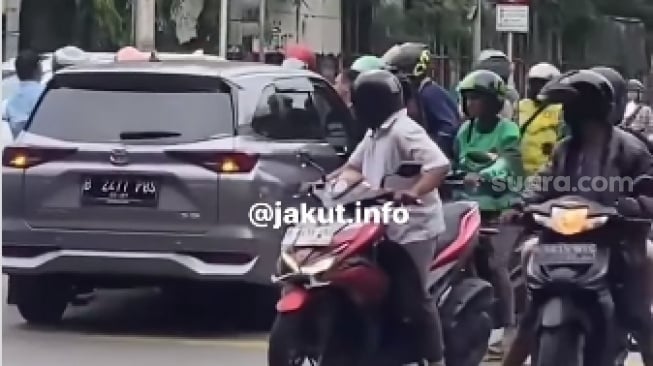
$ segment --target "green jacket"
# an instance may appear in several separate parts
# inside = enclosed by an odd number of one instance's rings
[[[456,192],[457,198],[477,201],[481,210],[486,211],[500,211],[509,207],[518,195],[520,188],[519,179],[522,175],[522,166],[520,156],[520,131],[518,126],[515,122],[508,119],[501,119],[490,133],[483,133],[477,130],[477,123],[470,121],[465,122],[459,130],[456,139],[456,170],[468,173],[478,173],[484,181],[477,189],[471,190],[467,189]],[[479,153],[489,153],[494,158],[489,161],[479,161],[477,157]]]

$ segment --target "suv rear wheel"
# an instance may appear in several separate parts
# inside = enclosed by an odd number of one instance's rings
[[[69,302],[71,293],[71,287],[64,282],[54,280],[47,278],[35,277],[33,278],[22,278],[11,281],[13,286],[16,286],[16,304],[20,314],[29,323],[39,325],[51,325],[60,322]]]

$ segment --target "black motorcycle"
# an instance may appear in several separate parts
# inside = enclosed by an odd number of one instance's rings
[[[536,342],[532,351],[532,366],[545,366],[613,365],[621,363],[621,346],[624,334],[616,310],[615,292],[623,290],[625,281],[621,268],[637,258],[631,253],[645,253],[645,240],[632,240],[631,236],[646,235],[650,227],[650,221],[623,217],[613,208],[575,196],[564,196],[544,203],[527,207],[523,219],[526,226],[538,233],[538,241],[526,268],[527,278],[526,282],[530,306],[524,321],[535,328]],[[641,248],[633,248],[637,243],[641,243]]]

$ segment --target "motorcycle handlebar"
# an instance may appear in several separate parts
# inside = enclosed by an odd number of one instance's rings
[[[382,205],[386,203],[394,200],[394,192],[384,192],[377,196],[349,203],[344,205],[345,208],[348,209],[359,207],[363,208]]]

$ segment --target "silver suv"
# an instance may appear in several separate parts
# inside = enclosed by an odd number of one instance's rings
[[[251,226],[248,215],[250,207],[257,202],[296,204],[294,192],[301,182],[319,178],[316,171],[302,166],[297,153],[306,152],[327,169],[337,167],[353,144],[349,131],[352,123],[348,109],[326,81],[312,72],[264,65],[213,60],[167,60],[156,62],[134,62],[87,65],[66,69],[54,75],[25,130],[3,153],[3,272],[9,274],[9,303],[17,305],[24,318],[33,323],[58,322],[68,304],[78,296],[103,286],[133,286],[170,281],[232,281],[269,286],[284,231]]]

